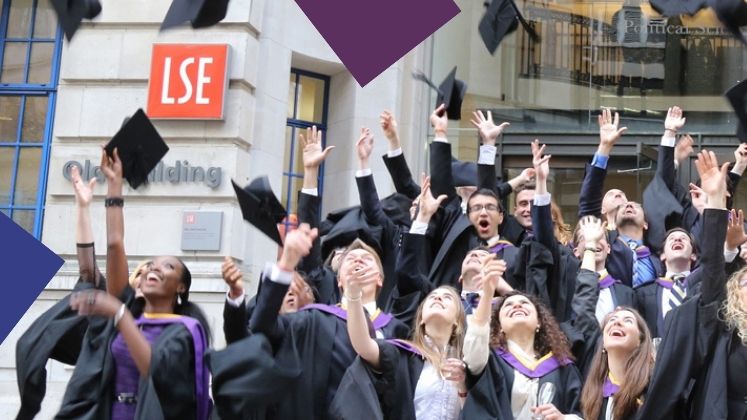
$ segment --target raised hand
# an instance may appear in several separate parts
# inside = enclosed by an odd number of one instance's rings
[[[627,127],[618,128],[619,124],[619,113],[615,112],[613,117],[611,110],[608,108],[603,108],[602,113],[598,116],[598,120],[600,139],[599,152],[604,155],[608,156],[613,147],[622,135],[627,129]]]
[[[81,315],[89,315],[109,317],[113,317],[122,305],[121,301],[115,297],[103,291],[97,290],[91,290],[73,293],[70,299],[70,306],[72,310],[76,311]]]
[[[728,169],[728,162],[722,165],[719,171],[718,161],[714,153],[710,151],[704,150],[698,153],[698,158],[695,163],[701,180],[701,187],[707,196],[706,208],[726,208],[726,176]]]
[[[675,106],[668,109],[667,115],[664,124],[666,130],[674,134],[685,125],[686,119],[682,116],[683,114],[682,109],[677,106]]]
[[[734,152],[735,160],[735,164],[733,170],[741,176],[747,168],[747,143],[741,143]]]
[[[313,240],[317,237],[318,233],[317,228],[311,229],[308,223],[302,223],[294,230],[287,233],[284,241],[282,254],[278,262],[278,267],[285,271],[293,271],[302,258],[309,254],[313,244]]]
[[[374,139],[370,129],[363,127],[359,138],[356,143],[356,149],[361,169],[368,168],[368,162],[373,149]]]
[[[78,167],[73,165],[70,171],[76,200],[76,204],[79,208],[88,207],[92,200],[94,186],[95,188],[96,178],[92,177],[87,184],[82,179]]]
[[[446,137],[448,126],[448,117],[446,112],[446,108],[445,104],[441,104],[434,110],[430,116],[430,121],[433,128],[434,132],[437,137]]]
[[[390,145],[390,150],[395,150],[400,148],[400,142],[398,134],[397,126],[397,122],[393,115],[390,111],[386,110],[380,115],[380,125]]]
[[[111,158],[102,146],[102,156],[100,166],[101,171],[106,177],[108,185],[117,185],[121,186],[122,182],[122,163],[119,156],[117,148],[114,148]]]
[[[500,283],[504,280],[503,276],[507,268],[505,261],[498,259],[491,253],[483,262],[483,266],[480,272],[482,283],[483,298],[490,299],[494,296],[496,290],[499,290],[499,294],[503,294],[501,289],[506,286]]]
[[[543,155],[546,148],[544,144],[540,145],[539,140],[535,139],[531,144],[531,148],[533,157],[533,164],[538,183],[546,181],[549,174],[549,161],[552,155]]]
[[[473,118],[471,121],[472,125],[477,128],[480,136],[484,144],[489,145],[495,145],[497,139],[502,133],[504,129],[510,125],[508,122],[504,122],[496,126],[492,118],[492,112],[487,110],[487,119],[480,110],[473,112]]]
[[[329,146],[322,150],[322,131],[318,130],[316,126],[306,129],[306,135],[299,134],[300,143],[303,147],[302,158],[303,164],[305,169],[314,168],[318,168],[335,146]]]
[[[705,193],[701,188],[691,182],[689,185],[689,192],[691,196],[691,200],[698,213],[702,214],[707,202],[707,197]]]
[[[693,147],[694,141],[690,135],[685,135],[680,138],[675,147],[674,156],[676,162],[681,162],[688,158],[693,152]]]
[[[579,223],[581,232],[585,242],[584,247],[596,247],[605,234],[604,226],[602,220],[594,216],[584,216]]]
[[[222,277],[224,281],[229,287],[229,295],[232,299],[236,299],[244,294],[242,278],[242,274],[231,257],[225,256],[222,264],[221,271]]]
[[[738,210],[732,209],[729,216],[726,238],[726,249],[733,250],[737,249],[737,247],[747,241],[747,235],[744,229],[744,214],[742,209]]]
[[[438,209],[447,196],[443,194],[436,198],[433,197],[431,189],[430,177],[426,176],[422,181],[421,192],[418,203],[418,207],[419,209],[416,220],[423,223],[428,223],[433,215]]]

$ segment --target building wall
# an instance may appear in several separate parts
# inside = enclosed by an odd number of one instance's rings
[[[412,81],[410,74],[415,69],[423,71],[430,60],[427,47],[418,47],[364,88],[360,88],[293,0],[231,0],[227,16],[221,24],[206,30],[177,29],[159,34],[158,29],[171,1],[165,0],[102,1],[103,12],[93,23],[84,23],[72,42],[63,44],[48,182],[41,240],[67,262],[0,347],[0,417],[14,417],[19,403],[15,379],[15,342],[32,321],[70,290],[77,278],[74,197],[70,183],[62,175],[65,163],[72,160],[98,165],[101,146],[118,130],[124,118],[146,104],[152,43],[230,43],[231,50],[225,112],[223,121],[154,121],[157,129],[171,148],[163,162],[171,167],[177,161],[195,166],[222,168],[222,183],[215,189],[201,183],[153,183],[136,191],[125,186],[125,245],[131,266],[150,256],[170,254],[182,257],[194,275],[190,297],[205,309],[213,327],[215,348],[223,347],[222,308],[226,287],[220,277],[220,265],[224,254],[241,261],[247,290],[253,292],[258,274],[266,262],[276,259],[276,246],[242,220],[230,183],[231,179],[242,185],[257,176],[268,175],[274,191],[279,195],[281,190],[290,70],[297,68],[331,76],[327,144],[337,146],[326,165],[324,189],[336,192],[324,196],[323,213],[358,202],[353,176],[358,164],[354,147],[361,125],[373,128],[377,138],[374,155],[384,155],[387,142],[378,127],[378,114],[388,108],[398,116],[403,147],[415,174],[423,170],[428,95],[421,85]],[[185,252],[181,250],[182,211],[207,210],[224,212],[220,252]],[[50,361],[48,391],[40,418],[50,418],[58,406],[72,368]],[[91,210],[100,268],[105,264],[105,232],[103,199],[107,191],[104,183],[95,186],[96,201]],[[372,158],[373,171],[382,197],[394,191],[381,161]]]

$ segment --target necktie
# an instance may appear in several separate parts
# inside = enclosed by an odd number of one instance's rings
[[[634,288],[649,282],[656,278],[656,272],[652,263],[649,258],[651,254],[649,248],[644,245],[640,245],[634,240],[629,240],[627,244],[633,253],[633,276],[632,283]]]
[[[463,302],[465,314],[469,315],[473,313],[473,312],[477,307],[479,303],[480,298],[480,294],[476,292],[467,292],[462,295]]]
[[[672,285],[670,291],[670,297],[668,300],[667,304],[669,307],[669,311],[677,307],[683,303],[686,297],[687,292],[686,291],[686,276],[679,274],[672,276]]]

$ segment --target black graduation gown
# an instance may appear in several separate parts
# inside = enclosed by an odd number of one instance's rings
[[[725,288],[726,276],[723,270],[723,254],[719,248],[710,253],[705,248],[701,263],[706,267],[713,267],[702,283],[702,293],[686,301],[667,315],[662,340],[657,350],[657,361],[646,399],[640,411],[640,419],[653,419],[688,418],[695,419],[727,419],[727,366],[728,348],[732,333],[726,330],[719,316],[719,311],[726,294]],[[711,235],[722,242],[725,237],[728,213],[722,210],[706,209],[703,214],[704,222],[712,227]]]
[[[150,420],[169,419],[179,420],[198,419],[195,365],[195,346],[191,332],[180,323],[175,323],[165,328],[151,347],[152,352],[149,377],[141,378],[138,389],[136,419]],[[111,320],[99,317],[89,317],[89,324],[78,361],[66,389],[60,409],[55,419],[83,419],[98,420],[110,418],[114,392],[114,363],[110,346],[118,331]],[[129,307],[134,300],[134,292],[128,287],[125,293]]]
[[[384,340],[377,340],[380,352],[380,373],[375,373],[358,357],[345,374],[332,404],[330,418],[337,419],[355,420],[362,419],[415,420],[414,395],[424,364],[423,357],[408,345],[397,344]]]
[[[494,419],[512,419],[511,404],[511,392],[515,375],[514,367],[496,353],[491,351],[488,363],[480,375],[475,376],[468,373],[467,382],[469,393],[462,412],[463,418]],[[553,383],[556,390],[552,402],[562,414],[580,414],[580,398],[582,386],[581,378],[578,370],[574,364],[570,363],[561,366],[539,377],[539,386],[547,382]]]
[[[277,314],[288,286],[267,280],[263,283],[257,305],[250,321],[250,329],[254,334],[263,333],[268,337],[274,352],[285,352],[292,354],[292,349],[298,349],[302,373],[298,379],[284,391],[280,402],[274,406],[275,418],[284,419],[304,418],[321,419],[329,418],[330,403],[346,370],[354,360],[356,355],[348,336],[346,321],[332,313],[313,308],[282,316]],[[409,336],[409,327],[394,318],[380,330],[386,338],[404,338]],[[264,386],[260,381],[253,386]]]
[[[55,304],[32,323],[30,327],[22,334],[16,344],[16,374],[21,404],[17,419],[32,419],[39,413],[46,390],[46,364],[49,358],[71,365],[75,365],[79,356],[84,336],[88,326],[88,318],[80,315],[70,308],[70,296],[69,294]],[[93,283],[79,279],[73,289],[73,293],[94,288]],[[100,287],[105,287],[105,281],[99,281]]]

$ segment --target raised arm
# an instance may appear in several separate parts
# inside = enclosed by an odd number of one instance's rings
[[[706,277],[703,279],[701,303],[705,305],[723,300],[725,296],[726,277],[724,270],[724,264],[723,245],[726,238],[727,222],[726,199],[726,179],[728,168],[728,162],[719,168],[717,159],[713,152],[704,150],[699,153],[696,162],[696,168],[701,178],[701,186],[707,197],[705,208],[703,215],[704,223],[704,228],[708,230],[707,234],[701,235],[702,245],[700,262],[701,266],[700,270],[704,272]],[[710,249],[705,249],[706,245],[710,245]]]
[[[107,292],[115,297],[120,298],[123,292],[128,285],[128,266],[124,246],[124,226],[122,188],[122,163],[119,157],[116,147],[111,158],[102,148],[101,170],[107,179],[107,199],[115,199],[114,203],[107,203],[106,212],[107,238],[107,259],[106,266]],[[120,200],[117,204],[116,199]]]
[[[319,195],[318,188],[319,168],[329,154],[336,146],[322,147],[322,132],[314,126],[306,129],[306,133],[298,136],[303,148],[302,157],[304,172],[302,189],[299,193],[298,206],[299,223],[306,223],[312,228],[318,228],[320,223]],[[310,252],[301,260],[299,269],[305,272],[310,273],[322,267],[321,246],[319,238],[315,238]],[[321,289],[320,285],[314,284],[316,288]]]
[[[430,146],[430,169],[433,194],[437,196],[446,195],[449,201],[457,197],[454,186],[451,163],[451,146],[447,139],[448,119],[445,109],[445,106],[442,104],[431,114],[430,119],[434,132],[435,137]]]
[[[498,195],[500,199],[505,199],[512,192],[522,187],[527,184],[533,180],[535,176],[535,172],[534,168],[525,168],[519,175],[515,177],[504,183],[499,184],[497,190]]]
[[[669,190],[673,191],[675,183],[675,151],[676,135],[679,130],[684,126],[686,119],[683,115],[681,108],[674,106],[669,109],[664,123],[665,129],[663,136],[662,136],[658,153],[658,158],[656,175],[662,179]],[[687,136],[682,141],[684,142],[678,154],[683,154],[687,149],[687,143],[692,144],[692,139]]]
[[[575,314],[574,327],[589,341],[599,330],[599,325],[596,315],[596,307],[599,295],[599,290],[597,285],[598,277],[596,270],[595,256],[601,240],[605,234],[602,222],[599,218],[592,216],[586,216],[579,221],[581,231],[584,241],[581,268],[578,275],[572,306]]]
[[[614,117],[609,109],[603,108],[601,113],[598,118],[600,141],[597,151],[592,160],[591,164],[587,165],[583,182],[581,187],[579,199],[579,218],[588,215],[592,215],[598,217],[602,215],[602,207],[604,182],[607,172],[607,165],[612,149],[621,136],[627,129],[626,127],[618,128],[619,124],[619,114],[615,112]]]
[[[501,192],[497,189],[496,182],[495,161],[497,149],[496,144],[499,137],[510,124],[506,121],[496,126],[493,120],[491,111],[487,111],[487,117],[479,110],[473,112],[473,117],[470,123],[477,129],[482,142],[478,159],[478,189],[486,188],[491,190],[502,197],[510,193],[509,190],[507,194],[505,183],[501,184]]]
[[[230,344],[248,336],[248,319],[243,282],[243,275],[232,258],[225,256],[222,264],[221,271],[222,277],[229,289],[224,305],[223,320],[223,329],[226,342]]]
[[[484,369],[488,361],[490,350],[489,340],[490,336],[490,327],[492,312],[492,299],[497,289],[501,295],[506,291],[510,290],[510,286],[503,280],[503,275],[506,269],[506,265],[504,261],[496,259],[490,254],[483,263],[481,274],[483,279],[482,286],[482,295],[474,314],[467,317],[467,327],[463,348],[464,360],[470,373],[478,376]]]
[[[368,222],[377,225],[387,228],[391,228],[394,224],[383,210],[378,195],[370,166],[370,156],[372,152],[374,143],[374,138],[369,128],[361,128],[361,133],[359,138],[356,143],[356,148],[359,164],[359,168],[356,173],[356,179],[361,207]]]
[[[90,206],[93,196],[93,189],[97,178],[93,177],[87,184],[82,180],[77,166],[71,167],[71,176],[75,195],[77,219],[76,224],[76,246],[78,259],[80,279],[85,282],[93,283],[95,287],[99,285],[101,277],[100,273],[96,264],[94,242],[91,225],[90,210]]]
[[[284,331],[282,323],[277,318],[282,305],[283,299],[291,284],[294,270],[302,258],[310,252],[312,245],[318,234],[318,230],[310,228],[308,224],[301,224],[298,228],[287,233],[285,239],[281,256],[277,263],[266,268],[263,274],[263,283],[260,288],[256,306],[250,318],[249,327],[251,332],[264,334],[273,341],[282,337]]]
[[[378,369],[380,364],[380,351],[376,341],[372,338],[367,316],[365,314],[362,302],[363,290],[363,285],[371,282],[378,273],[370,273],[366,270],[356,270],[354,266],[350,266],[345,268],[353,271],[346,273],[348,280],[344,292],[347,303],[347,312],[348,314],[347,325],[348,334],[352,345],[357,354],[370,365],[375,369]]]
[[[552,155],[543,155],[547,145],[540,145],[539,141],[535,139],[531,144],[531,148],[533,156],[533,164],[536,175],[536,184],[534,201],[531,212],[532,218],[532,225],[536,239],[551,251],[555,260],[558,261],[556,249],[557,247],[557,241],[554,235],[552,218],[551,213],[551,197],[547,189],[547,178],[549,175],[549,161]]]
[[[388,141],[389,147],[387,154],[383,156],[384,163],[391,177],[397,192],[403,194],[411,199],[415,199],[420,193],[420,186],[414,180],[406,160],[402,151],[397,128],[397,122],[393,115],[390,111],[386,110],[380,116],[380,125]]]

